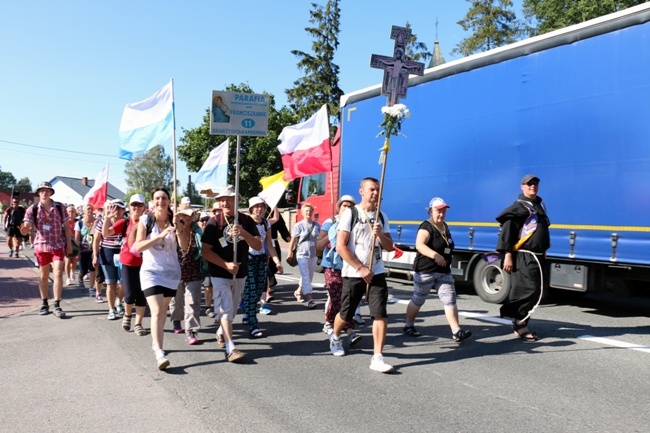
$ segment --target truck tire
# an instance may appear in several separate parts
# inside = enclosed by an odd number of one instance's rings
[[[486,302],[499,304],[505,301],[508,297],[510,286],[510,275],[501,269],[497,262],[490,264],[481,259],[476,264],[473,275],[473,281],[476,292],[482,300]]]

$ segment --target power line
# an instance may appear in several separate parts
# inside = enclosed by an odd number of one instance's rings
[[[86,152],[72,150],[52,148],[50,147],[39,146],[16,142],[5,140],[0,139],[0,142],[5,143],[28,147],[49,150],[63,152],[73,153],[78,154],[82,154],[94,156],[102,156],[115,158],[119,158],[118,156],[114,155],[103,154]]]
[[[35,157],[47,158],[62,159],[68,161],[76,161],[92,163],[106,163],[106,161],[97,161],[89,160],[85,159],[71,158],[67,156],[60,156],[46,155],[24,151],[12,149],[1,149],[4,151],[13,152],[23,154],[37,156]],[[121,161],[110,163],[113,164],[118,164],[122,165],[126,164],[126,161]],[[94,155],[103,156],[98,154],[88,154],[90,155]],[[4,142],[2,139],[0,142]]]

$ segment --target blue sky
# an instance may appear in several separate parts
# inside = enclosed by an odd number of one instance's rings
[[[126,192],[124,161],[118,158],[118,130],[124,104],[147,98],[173,78],[175,85],[177,143],[183,134],[182,128],[189,129],[200,125],[212,91],[219,90],[230,84],[248,83],[256,93],[266,91],[275,95],[277,108],[286,104],[285,90],[301,75],[291,50],[310,51],[312,41],[306,32],[311,4],[308,0],[246,0],[228,1],[188,0],[184,1],[116,0],[108,2],[76,1],[22,0],[4,3],[0,10],[0,119],[0,167],[18,178],[29,177],[33,185],[56,176],[95,178],[106,162],[110,164],[109,181]],[[382,0],[342,0],[340,44],[335,59],[340,68],[340,85],[346,93],[380,83],[382,72],[369,67],[371,53],[391,55],[394,42],[389,37],[391,26],[410,22],[415,34],[432,50],[438,21],[438,38],[447,61],[454,59],[449,53],[465,35],[457,22],[465,16],[470,4],[464,0],[415,0],[402,2]],[[179,179],[184,190],[189,173],[179,159]],[[171,144],[165,150],[171,155]],[[325,0],[313,0],[324,5]]]

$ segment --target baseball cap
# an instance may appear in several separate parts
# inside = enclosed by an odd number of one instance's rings
[[[119,199],[112,199],[114,200],[110,200],[110,202],[111,204],[121,208],[125,210],[126,206],[123,200]]]
[[[129,203],[130,205],[135,203],[139,203],[146,204],[146,200],[144,196],[140,194],[133,194],[130,198]]]
[[[446,209],[451,207],[443,200],[444,199],[437,197],[433,197],[435,198],[432,198],[427,209],[428,210],[434,208],[438,210]]]
[[[539,184],[540,180],[537,176],[531,174],[527,174],[521,178],[521,185],[526,184],[532,181],[537,181]]]

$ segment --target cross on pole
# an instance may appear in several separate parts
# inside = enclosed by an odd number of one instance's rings
[[[400,98],[405,98],[408,86],[408,74],[423,75],[424,67],[424,63],[412,61],[404,60],[405,48],[405,44],[410,41],[411,33],[411,29],[397,26],[392,26],[390,38],[395,40],[394,51],[393,57],[372,54],[371,59],[370,66],[374,68],[383,69],[384,73],[382,88],[382,95],[387,96],[387,106],[391,106],[397,103]]]

